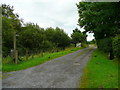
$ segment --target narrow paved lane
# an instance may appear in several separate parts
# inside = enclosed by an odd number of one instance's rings
[[[3,80],[3,88],[77,88],[79,86],[80,78],[87,63],[90,57],[92,52],[93,52],[95,48],[87,48],[80,50],[69,54],[58,58],[47,62],[37,66],[27,69],[14,72],[3,73],[3,76],[7,78],[5,78]]]

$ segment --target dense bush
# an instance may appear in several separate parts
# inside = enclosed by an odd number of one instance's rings
[[[94,33],[94,36],[96,40],[96,42],[98,46],[98,48],[99,48],[103,51],[108,53],[110,60],[114,59],[114,52],[116,52],[115,55],[118,56],[117,47],[119,46],[115,45],[117,46],[112,45],[112,38],[113,38],[120,33],[120,24],[119,26],[120,22],[120,2],[100,2],[102,3],[96,2],[80,2],[77,4],[79,16],[78,22],[81,28],[83,28],[86,30],[83,32],[90,32]],[[113,41],[117,43],[120,42],[119,40],[117,40]],[[114,49],[116,50],[113,50]]]
[[[81,43],[82,48],[83,47],[86,47],[85,43],[86,45],[87,43],[86,37],[87,37],[86,33],[81,32],[77,27],[75,30],[74,29],[72,35],[71,33],[72,43],[76,44],[75,45],[75,47],[77,43]]]
[[[119,60],[120,58],[120,35],[116,36],[114,39],[113,37],[113,43],[112,41],[113,46],[113,50],[115,55]]]
[[[98,40],[98,45],[99,49],[100,49],[105,52],[107,53],[111,50],[110,49],[112,43],[110,38],[106,38]]]
[[[14,50],[13,43],[14,41],[13,36],[16,36],[16,46],[18,51],[18,55],[20,56],[24,56],[24,55],[28,56],[31,55],[48,51],[52,51],[51,52],[57,51],[61,49],[64,49],[70,45],[70,38],[64,31],[64,30],[57,27],[58,28],[49,28],[45,29],[40,27],[39,25],[32,23],[24,23],[19,17],[19,15],[14,13],[14,11],[13,6],[8,5],[4,4],[2,4],[2,33],[3,37],[2,39],[3,53],[3,57],[9,56],[13,56],[10,54],[15,52],[10,52]]]

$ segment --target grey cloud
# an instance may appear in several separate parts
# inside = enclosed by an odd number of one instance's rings
[[[38,23],[40,26],[41,27],[45,28],[50,27],[54,27],[52,28],[59,27],[65,30],[66,33],[68,33],[69,37],[72,32],[72,30],[76,28],[77,27],[79,28],[79,26],[77,26],[78,20],[78,15],[77,8],[75,4],[79,2],[81,0],[4,0],[0,1],[3,2],[7,4],[13,5],[15,9],[15,13],[16,12],[21,16],[19,17],[23,18],[25,22],[31,22]],[[87,38],[89,39],[94,38],[91,35]]]

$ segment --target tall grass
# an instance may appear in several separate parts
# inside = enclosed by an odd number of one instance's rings
[[[71,53],[80,49],[83,49],[81,48],[66,48],[68,49],[59,52],[51,53],[46,52],[48,53],[43,53],[45,54],[41,56],[39,55],[34,56],[34,58],[29,58],[31,59],[24,61],[26,60],[24,60],[20,62],[18,63],[20,64],[7,63],[3,63],[2,70],[5,72],[13,71],[20,70],[35,66],[45,62],[53,59],[67,54]]]
[[[119,65],[118,67],[118,62],[115,62],[111,60],[109,60],[105,54],[97,49],[97,50],[94,51],[92,55],[91,59],[88,63],[84,71],[84,73],[81,80],[80,87],[83,88],[118,88],[118,69]]]

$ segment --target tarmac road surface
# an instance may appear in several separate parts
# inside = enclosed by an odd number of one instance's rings
[[[2,84],[3,88],[78,88],[79,86],[81,77],[83,73],[83,69],[84,69],[87,63],[90,58],[91,54],[94,50],[96,48],[92,48],[91,47],[87,48],[80,50],[74,52],[61,57],[57,58],[34,67],[23,70],[12,72],[3,73],[3,76],[7,77],[2,80]]]

